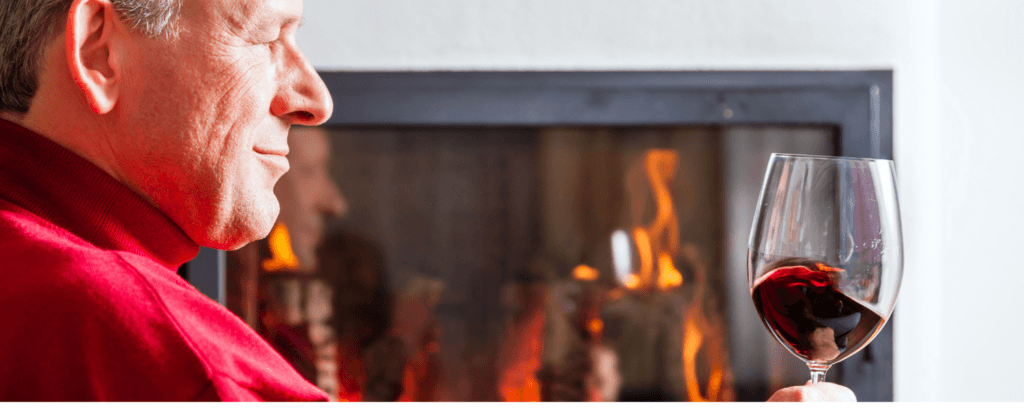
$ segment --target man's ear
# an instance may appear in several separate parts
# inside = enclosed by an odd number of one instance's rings
[[[71,6],[65,30],[68,65],[73,78],[80,88],[95,114],[105,114],[110,112],[117,103],[123,67],[119,58],[120,53],[114,48],[119,45],[116,37],[119,22],[116,11],[110,0],[75,0]]]

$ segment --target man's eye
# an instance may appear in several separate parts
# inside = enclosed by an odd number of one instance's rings
[[[267,45],[278,42],[281,38],[281,34],[279,30],[271,31],[267,31],[262,33],[256,36],[257,43],[263,45]]]

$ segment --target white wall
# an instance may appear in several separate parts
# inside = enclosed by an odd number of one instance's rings
[[[944,167],[942,171],[942,246],[933,253],[942,265],[937,273],[943,277],[941,353],[950,361],[944,367],[941,390],[946,397],[965,398],[990,394],[1020,400],[1024,397],[1024,377],[1020,373],[1024,359],[1014,352],[1015,341],[1024,337],[1024,321],[1021,316],[1021,292],[1024,288],[1024,269],[1013,259],[1024,247],[1024,205],[1023,162],[1024,146],[1020,122],[1024,108],[1024,20],[1024,1],[949,2],[940,12],[939,98],[938,115],[942,129]]]
[[[895,78],[895,147],[906,250],[905,278],[895,325],[895,388],[897,400],[1024,400],[1019,369],[1024,368],[1024,356],[1017,354],[1014,342],[1024,339],[1024,318],[1018,317],[1016,302],[1024,286],[1024,270],[1010,257],[1024,247],[1024,191],[1017,179],[1024,174],[1024,142],[1017,113],[1024,112],[1024,1],[880,0],[842,1],[798,0],[754,1],[742,0],[305,0],[306,24],[300,31],[299,42],[314,65],[320,70],[534,70],[851,69],[893,69]]]

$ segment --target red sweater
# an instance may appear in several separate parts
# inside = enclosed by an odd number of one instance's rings
[[[204,296],[177,275],[176,268],[196,255],[199,247],[173,222],[149,202],[83,158],[41,136],[12,123],[0,119],[0,401],[128,400],[135,401],[242,400],[327,400],[326,394],[305,380],[255,332],[228,310]]]

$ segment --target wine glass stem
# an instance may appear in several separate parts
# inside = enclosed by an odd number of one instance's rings
[[[826,373],[830,367],[830,365],[813,363],[808,364],[811,374],[811,383],[817,383],[824,382],[825,380]]]

